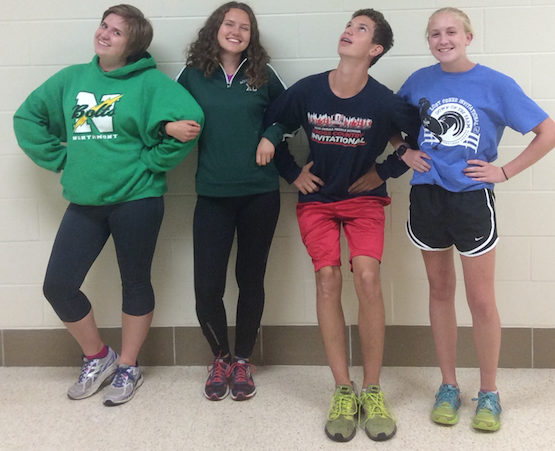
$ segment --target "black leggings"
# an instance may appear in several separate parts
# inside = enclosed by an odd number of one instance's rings
[[[154,294],[150,279],[151,266],[157,239],[164,212],[164,202],[161,196],[105,206],[85,206],[70,204],[62,220],[53,248],[47,270],[43,289],[46,297],[62,321],[67,322],[75,322],[84,318],[91,311],[91,304],[80,288],[90,268],[100,253],[110,235],[113,236],[122,283],[123,301],[123,313],[135,316],[140,316],[150,313],[154,308]]]
[[[194,245],[194,274],[197,315],[204,334],[210,345],[215,356],[229,354],[229,347],[226,315],[223,299],[229,257],[235,234],[237,230],[237,258],[235,271],[239,292],[236,316],[235,356],[247,358],[251,356],[256,340],[264,306],[264,279],[267,260],[280,209],[280,194],[277,190],[268,193],[228,198],[199,196],[196,204],[193,229]]]

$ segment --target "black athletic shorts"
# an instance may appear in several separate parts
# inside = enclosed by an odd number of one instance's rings
[[[450,192],[437,185],[414,185],[411,190],[409,216],[406,228],[408,236],[417,247],[423,250],[433,251],[445,250],[455,245],[460,254],[467,256],[479,256],[494,248],[498,240],[495,209],[495,197],[493,191],[489,189],[483,189],[465,192]]]

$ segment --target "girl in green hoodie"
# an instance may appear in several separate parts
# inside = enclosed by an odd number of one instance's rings
[[[204,119],[202,110],[187,91],[156,69],[156,63],[146,51],[152,39],[153,31],[149,22],[137,8],[129,5],[117,5],[106,10],[94,38],[95,56],[91,63],[67,67],[53,76],[31,94],[14,115],[14,128],[19,144],[34,162],[49,170],[62,173],[63,195],[70,203],[59,228],[48,266],[44,286],[44,294],[84,352],[81,376],[67,391],[70,399],[83,399],[95,393],[105,380],[113,376],[112,382],[104,397],[104,404],[110,406],[129,401],[143,380],[136,358],[150,327],[154,306],[154,295],[150,279],[151,265],[164,210],[163,195],[166,191],[165,172],[176,166],[192,150]],[[90,302],[80,289],[85,277],[110,235],[114,240],[122,281],[123,303],[121,356],[104,344],[99,334]],[[168,137],[165,127],[175,135],[181,140]]]

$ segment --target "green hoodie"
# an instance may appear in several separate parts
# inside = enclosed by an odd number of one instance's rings
[[[193,120],[203,125],[204,115],[198,104],[188,92],[157,69],[154,59],[148,56],[114,71],[105,72],[99,67],[97,56],[88,64],[70,66],[57,73],[29,95],[14,116],[14,129],[19,144],[31,159],[40,166],[55,172],[62,172],[63,196],[71,202],[82,205],[106,205],[150,197],[159,197],[167,191],[164,173],[178,165],[192,149],[197,139],[183,143],[164,134],[164,122],[186,119]]]

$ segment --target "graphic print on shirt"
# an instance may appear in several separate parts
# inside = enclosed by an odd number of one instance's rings
[[[238,83],[242,84],[246,84],[246,92],[256,92],[259,90],[255,87],[253,87],[248,84],[248,78],[244,78]]]
[[[308,112],[307,117],[308,121],[313,127],[310,138],[313,141],[320,144],[339,144],[346,147],[354,147],[366,145],[364,134],[364,130],[372,127],[372,119],[368,119],[355,117],[348,117],[342,114],[338,113],[332,115],[312,113]]]
[[[116,111],[116,103],[124,96],[120,94],[111,94],[103,95],[99,102],[94,94],[89,92],[79,92],[76,97],[76,104],[73,108],[73,114],[71,118],[75,120],[74,127],[74,133],[83,135],[73,135],[73,140],[96,139],[112,139],[117,138],[117,134],[113,134],[113,117]]]
[[[455,98],[451,97],[440,100],[432,105],[428,99],[424,98],[420,99],[419,104],[419,109],[421,121],[424,128],[424,143],[432,144],[433,148],[437,149],[440,144],[449,147],[462,146],[470,148],[477,152],[480,139],[480,128],[478,115],[474,107],[469,103],[463,99]]]

